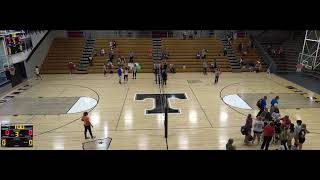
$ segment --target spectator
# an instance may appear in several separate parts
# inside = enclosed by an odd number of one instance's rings
[[[302,125],[302,121],[301,120],[297,120],[296,123],[297,123],[295,127],[294,128],[294,137],[295,143],[294,143],[297,147],[299,143],[298,139],[299,141],[299,134],[302,128],[301,125]]]
[[[163,66],[163,70],[167,71],[168,66],[166,61],[164,61]]]
[[[133,75],[132,79],[136,79],[137,68],[135,63],[132,68],[132,71]]]
[[[176,73],[176,69],[174,64],[170,64],[169,67],[171,73]]]
[[[202,57],[200,52],[201,51],[197,52],[196,57],[197,59],[201,59]]]
[[[74,73],[73,72],[75,68],[75,64],[72,64],[74,63],[70,61],[68,64],[68,68],[69,68],[70,75]]]
[[[207,75],[207,71],[208,65],[206,60],[204,60],[203,63],[203,71],[204,75]]]
[[[280,138],[279,136],[281,131],[281,126],[284,126],[279,122],[281,121],[275,121],[274,124],[274,129],[273,142],[276,143],[277,143]]]
[[[302,150],[302,146],[305,141],[305,137],[308,132],[309,134],[309,132],[306,128],[306,124],[302,124],[301,127],[301,129],[298,135],[298,142],[299,142],[298,144],[299,150]]]
[[[242,56],[240,56],[240,63],[241,67],[245,66],[246,64]]]
[[[121,66],[120,66],[117,71],[117,72],[119,79],[119,84],[121,84],[122,77],[123,71]]]
[[[278,106],[279,102],[279,96],[277,96],[271,100],[271,107],[273,107],[276,103]]]
[[[276,103],[275,105],[274,105],[274,106],[270,108],[270,110],[271,116],[273,121],[280,121],[280,116],[281,118],[279,110]]]
[[[133,63],[134,62],[133,58],[134,60],[134,55],[132,51],[130,51],[129,54],[129,63]]]
[[[215,58],[214,58],[212,63],[210,67],[211,68],[213,73],[214,73],[216,68],[217,68],[217,63]]]
[[[284,126],[289,128],[291,123],[291,120],[290,120],[288,115],[285,116],[279,120],[283,122],[282,123]]]
[[[292,146],[292,141],[295,135],[294,132],[295,132],[294,125],[295,124],[291,123],[289,128],[288,131],[288,143],[287,143],[290,150]]]
[[[283,57],[284,53],[284,50],[281,46],[279,49],[279,56],[282,57]]]
[[[110,40],[109,45],[110,50],[113,50],[114,46],[112,40],[111,42]]]
[[[105,62],[103,66],[104,76],[106,76],[107,70],[107,66]]]
[[[166,70],[162,70],[162,85],[166,85],[167,79],[167,74]]]
[[[286,151],[287,149],[288,151],[288,147],[287,143],[289,138],[289,135],[288,128],[284,126],[281,126],[280,141],[282,146],[283,145]]]
[[[102,47],[100,50],[100,55],[103,56],[105,55],[105,51]]]
[[[264,137],[263,142],[261,146],[261,150],[268,150],[268,149],[270,142],[271,141],[274,134],[274,124],[272,121],[271,123],[265,126],[264,129]]]
[[[221,76],[221,72],[219,67],[217,67],[215,71],[215,80],[214,84],[217,84],[219,80],[220,74]]]
[[[234,140],[230,138],[227,143],[226,146],[226,150],[236,150],[236,148],[233,144]]]
[[[263,119],[259,116],[258,116],[254,124],[254,126],[253,130],[254,134],[252,143],[254,143],[254,142],[257,137],[258,145],[260,142],[260,138],[263,131],[264,123],[262,120]]]
[[[206,59],[208,50],[207,49],[203,49],[201,53],[202,53],[202,59]]]
[[[108,56],[109,54],[109,59],[112,63],[113,62],[114,56],[114,52],[113,51],[109,51],[109,52]]]
[[[252,124],[253,123],[252,116],[251,114],[248,114],[245,125],[245,137],[244,141],[246,144],[250,142],[249,141],[253,140],[250,138],[252,138],[251,134]]]
[[[129,72],[128,67],[125,67],[124,70],[124,82],[128,82],[128,74]]]
[[[91,67],[93,64],[93,59],[91,55],[88,57],[88,60]]]
[[[259,61],[257,61],[255,65],[255,71],[256,73],[260,72],[261,68],[261,62]]]
[[[266,104],[267,96],[264,96],[264,97],[259,100],[258,99],[257,105],[260,110],[257,115],[256,117],[257,117],[265,110],[266,106],[267,102]]]
[[[117,44],[115,40],[113,40],[113,48],[116,48],[117,46]]]
[[[224,47],[224,56],[228,55],[227,54],[227,49],[228,48]]]
[[[268,108],[265,108],[264,113],[264,119],[267,121],[272,121],[272,117],[270,111],[269,113]]]
[[[187,38],[187,32],[185,30],[183,33],[183,40],[186,40]]]
[[[36,78],[37,81],[39,77],[42,81],[42,78],[40,74],[40,71],[38,66],[35,66],[35,70]]]

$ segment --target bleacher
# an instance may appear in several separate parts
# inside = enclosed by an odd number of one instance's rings
[[[247,53],[247,54],[242,56],[242,52],[239,49],[239,44],[242,43],[246,46],[249,44],[250,39],[247,37],[239,37],[235,39],[233,39],[232,44],[232,48],[234,51],[236,57],[239,62],[240,60],[241,55],[246,63],[251,63],[256,64],[259,59],[260,56],[256,48],[252,48],[249,46]],[[262,62],[261,63],[261,71],[265,71],[267,70],[267,66],[266,63]],[[242,68],[241,71],[243,72],[247,72],[250,70],[247,68]]]
[[[65,74],[69,73],[68,66],[68,62],[71,60],[74,64],[78,64],[82,55],[83,50],[85,42],[85,38],[55,38],[50,48],[47,56],[45,60],[40,69],[41,73],[46,74]]]
[[[185,40],[173,38],[162,38],[162,45],[163,49],[169,53],[169,58],[167,61],[168,64],[175,64],[177,72],[201,72],[203,69],[203,60],[197,59],[196,54],[204,48],[208,50],[207,57],[206,59],[208,63],[208,68],[215,58],[218,66],[220,67],[221,71],[230,72],[231,70],[230,64],[228,58],[225,56],[223,56],[223,45],[221,41],[217,39],[213,38],[200,38],[202,39]]]
[[[141,72],[143,73],[152,72],[153,63],[152,59],[152,55],[150,50],[152,50],[152,38],[135,38],[137,39],[129,38],[117,38],[113,39],[109,38],[97,38],[94,45],[94,52],[99,52],[102,47],[105,51],[105,55],[103,56],[98,55],[93,57],[93,65],[88,67],[88,73],[103,73],[103,64],[107,62],[109,58],[108,54],[110,50],[109,43],[110,41],[115,40],[117,45],[114,50],[113,68],[115,73],[117,66],[117,59],[118,55],[125,57],[127,64],[129,61],[129,53],[131,50],[134,54],[134,63],[139,63],[141,66]]]

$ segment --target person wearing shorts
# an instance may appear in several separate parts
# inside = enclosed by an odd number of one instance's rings
[[[264,122],[262,120],[261,116],[258,116],[254,124],[254,128],[253,129],[254,135],[252,143],[254,143],[254,142],[257,137],[258,144],[260,143],[260,139],[261,135],[263,132]]]
[[[127,82],[128,80],[128,71],[129,73],[128,67],[125,67],[124,74],[124,82]]]
[[[121,66],[120,66],[117,71],[119,79],[119,84],[121,84],[121,82],[123,71]]]

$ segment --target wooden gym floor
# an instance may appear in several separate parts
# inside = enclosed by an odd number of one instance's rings
[[[174,114],[169,114],[169,135],[167,143],[164,137],[164,118],[163,114],[146,115],[144,110],[153,108],[153,100],[135,101],[135,95],[141,93],[159,93],[159,88],[154,81],[154,74],[138,74],[136,79],[131,79],[131,73],[127,84],[119,84],[116,74],[104,76],[100,74],[78,75],[43,75],[43,80],[30,80],[22,84],[6,94],[2,94],[2,100],[4,96],[10,95],[29,84],[27,88],[14,96],[21,97],[90,97],[95,99],[99,102],[89,113],[93,126],[93,133],[98,138],[111,137],[112,141],[109,150],[166,150],[186,150],[190,149],[205,150],[224,150],[228,138],[234,138],[237,149],[246,149],[255,150],[259,149],[259,145],[244,145],[243,140],[244,136],[240,132],[240,128],[245,122],[246,114],[251,113],[255,115],[258,111],[256,109],[250,110],[241,109],[229,106],[222,101],[223,96],[234,94],[246,94],[255,93],[273,95],[288,93],[294,93],[298,96],[315,97],[314,101],[320,100],[320,96],[302,87],[274,75],[269,76],[265,73],[222,73],[218,86],[213,84],[213,74],[204,75],[200,73],[188,73],[168,74],[167,86],[163,89],[167,93],[185,93],[188,98],[183,100],[173,99],[169,101],[172,108],[180,109],[180,113]],[[1,150],[8,149],[60,150],[82,150],[82,143],[89,141],[84,139],[82,122],[80,120],[82,113],[46,115],[0,115],[0,123],[32,123],[34,127],[34,148],[0,148]],[[294,108],[288,109],[280,109],[282,115],[288,114],[293,122],[301,118],[311,133],[307,135],[303,149],[320,149],[320,109],[312,107],[303,108],[298,109]],[[271,145],[270,149],[277,149],[279,145]],[[269,104],[273,97],[268,97]],[[286,86],[291,86],[296,89],[290,89]],[[285,99],[286,103],[291,102]],[[293,98],[292,103],[295,103]]]

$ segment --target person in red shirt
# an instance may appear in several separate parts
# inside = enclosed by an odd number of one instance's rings
[[[271,123],[265,126],[264,129],[264,138],[263,142],[261,146],[261,150],[268,150],[268,149],[270,142],[271,141],[274,134],[274,124],[272,121]]]
[[[290,128],[291,122],[291,120],[290,120],[288,115],[285,116],[279,120],[283,122],[282,123],[285,127]]]
[[[88,115],[88,112],[84,112],[82,117],[81,122],[82,120],[84,125],[85,131],[84,130],[85,139],[88,139],[87,135],[87,131],[89,131],[89,133],[92,139],[96,138],[92,135],[92,132],[91,127],[93,127],[90,121],[90,119]]]
[[[74,68],[75,70],[75,64],[74,66],[73,62],[70,61],[68,64],[68,68],[71,76],[71,73],[72,75]]]

